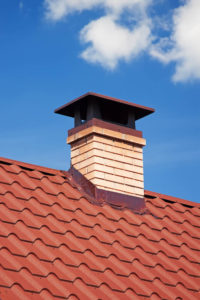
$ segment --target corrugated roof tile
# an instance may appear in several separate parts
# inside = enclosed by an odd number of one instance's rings
[[[13,161],[1,158],[0,167],[0,298],[8,300],[65,299],[76,300],[89,299],[93,300],[124,299],[200,299],[200,268],[199,259],[200,249],[199,242],[200,238],[199,223],[200,212],[199,205],[175,198],[146,191],[147,196],[146,203],[148,210],[144,215],[138,215],[129,209],[119,210],[113,208],[107,204],[100,206],[91,203],[73,181],[68,173],[60,171]]]

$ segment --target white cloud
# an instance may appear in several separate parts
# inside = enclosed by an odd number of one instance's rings
[[[60,20],[66,17],[68,14],[85,10],[93,9],[96,7],[100,7],[105,10],[105,15],[96,20],[92,21],[83,28],[80,33],[80,38],[83,43],[87,45],[85,50],[81,53],[81,57],[87,61],[93,63],[99,63],[104,67],[110,69],[114,69],[120,60],[128,61],[134,58],[147,48],[150,44],[151,40],[151,23],[147,16],[146,11],[152,1],[153,0],[45,0],[46,8],[46,18],[56,21]],[[125,11],[129,16],[129,20],[130,26],[121,25],[120,23],[124,19],[120,17]]]
[[[107,12],[111,12],[119,15],[124,9],[128,10],[131,9],[136,8],[136,6],[142,10],[144,10],[149,4],[153,0],[44,0],[46,11],[46,17],[51,20],[57,21],[62,19],[68,15],[68,14],[76,12],[80,12],[84,10],[90,10],[94,8],[99,6],[107,10]]]
[[[128,61],[138,55],[149,46],[151,40],[149,24],[148,22],[144,22],[135,26],[132,30],[128,28],[117,23],[117,21],[110,15],[108,15],[99,19],[91,22],[83,28],[80,35],[81,39],[84,43],[89,43],[89,46],[83,52],[81,55],[86,61],[93,63],[100,63],[104,67],[110,69],[114,69],[117,65],[120,60]]]
[[[100,0],[45,0],[44,3],[45,3],[46,11],[46,18],[52,20],[57,21],[62,19],[68,15],[69,14],[78,11],[80,12],[87,9],[91,9],[98,5],[103,1]]]
[[[81,54],[82,58],[91,63],[96,63],[108,69],[113,70],[118,64],[122,60],[127,62],[132,60],[145,51],[151,56],[166,64],[173,62],[175,63],[175,72],[173,79],[175,82],[182,81],[182,82],[193,79],[200,79],[200,0],[180,0],[183,4],[172,11],[173,19],[172,26],[166,23],[165,15],[159,25],[158,21],[162,16],[156,15],[154,9],[154,17],[150,16],[149,9],[151,5],[157,3],[157,0],[44,0],[45,8],[45,15],[47,19],[55,22],[62,20],[70,14],[79,13],[85,10],[101,9],[102,13],[101,17],[84,26],[80,32],[80,38],[82,42],[86,47]],[[170,29],[165,38],[160,37],[158,32],[156,39],[155,43],[155,38],[152,32],[155,28],[159,32],[164,25],[165,30]],[[170,13],[166,11],[166,16]]]
[[[175,82],[182,81],[182,82],[193,79],[200,79],[200,0],[186,0],[184,4],[175,10],[173,16],[173,31],[170,37],[166,38],[160,39],[159,43],[153,46],[150,54],[159,60],[164,63],[168,63],[174,61],[176,64],[176,68],[174,76],[173,74],[173,79]]]

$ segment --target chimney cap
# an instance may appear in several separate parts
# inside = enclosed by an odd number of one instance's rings
[[[146,116],[156,111],[152,108],[143,106],[119,99],[99,94],[92,92],[88,92],[83,95],[58,108],[57,107],[54,112],[62,115],[71,117],[75,117],[75,113],[77,109],[77,105],[79,107],[81,114],[81,119],[86,120],[87,108],[88,99],[89,100],[96,101],[101,108],[105,111],[110,111],[110,114],[113,114],[113,111],[116,115],[121,114],[123,110],[130,111],[128,110],[134,111],[135,116],[135,120],[137,120]]]

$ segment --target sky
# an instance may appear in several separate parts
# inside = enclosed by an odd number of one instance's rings
[[[193,201],[200,202],[199,190],[200,178],[199,174],[200,166],[200,6],[200,0],[58,0],[0,0],[0,156],[12,159],[63,170],[70,169],[70,147],[66,144],[67,130],[73,127],[73,119],[54,114],[54,109],[87,92],[91,91],[126,100],[135,103],[155,108],[157,112],[136,122],[137,129],[142,130],[148,144],[144,149],[144,177],[145,189]]]

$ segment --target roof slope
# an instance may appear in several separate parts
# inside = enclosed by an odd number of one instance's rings
[[[118,210],[106,205],[102,207],[90,203],[84,196],[78,186],[74,185],[69,174],[59,171],[17,162],[0,158],[0,300],[27,299],[124,299],[200,299],[200,270],[199,266],[200,256],[199,248],[200,234],[199,227],[200,209],[198,204],[157,194],[150,192],[146,192],[146,204],[151,214],[138,215],[127,209],[123,210]]]

